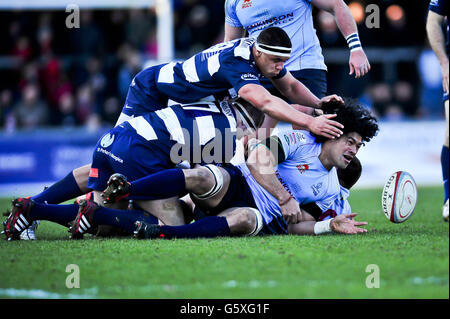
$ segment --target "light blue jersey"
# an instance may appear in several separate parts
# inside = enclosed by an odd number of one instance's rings
[[[285,0],[281,1],[267,0],[226,0],[225,5],[225,22],[232,27],[241,27],[248,31],[250,36],[256,38],[262,30],[272,26],[280,27],[287,33],[291,40],[292,44],[292,53],[290,58],[285,65],[289,71],[295,71],[305,69],[316,69],[327,70],[318,38],[313,24],[311,0]]]
[[[352,213],[351,207],[348,201],[349,194],[350,194],[349,190],[341,186],[340,192],[337,198],[329,205],[328,201],[322,202],[316,202],[316,205],[321,209],[322,213],[319,217],[317,221],[321,221],[336,217],[338,215],[344,214],[348,214]]]
[[[337,171],[334,167],[329,171],[324,167],[319,158],[322,148],[322,143],[315,143],[315,139],[308,131],[294,130],[281,130],[276,134],[281,142],[285,153],[285,160],[276,167],[276,175],[285,188],[301,205],[312,202],[321,202],[321,208],[328,208],[332,206],[336,199],[340,199],[341,187],[338,180]],[[254,179],[245,163],[238,165],[251,190],[256,204],[263,217],[266,224],[270,223],[274,217],[281,216],[281,210],[277,199],[273,196]]]

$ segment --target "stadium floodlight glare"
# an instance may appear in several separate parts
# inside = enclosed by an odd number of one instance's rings
[[[363,6],[358,2],[352,2],[348,4],[348,6],[352,15],[355,20],[356,23],[358,24],[362,22],[364,20],[365,14]]]
[[[68,4],[76,4],[81,10],[86,9],[102,9],[106,10],[121,9],[142,9],[155,7],[157,16],[157,28],[158,59],[161,63],[173,60],[174,56],[173,8],[173,0],[73,0],[69,1],[55,0],[42,0],[38,1],[32,0],[0,0],[0,10],[65,10]]]

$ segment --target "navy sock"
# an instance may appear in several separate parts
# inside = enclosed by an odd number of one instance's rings
[[[37,202],[36,201],[30,213],[31,220],[46,220],[50,221],[55,222],[64,226],[68,226],[68,223],[72,221],[76,218],[78,211],[79,207],[77,204],[67,205],[46,204]]]
[[[136,228],[135,223],[137,221],[144,221],[148,223],[154,224],[158,224],[158,219],[152,215],[146,212],[137,210],[121,210],[108,208],[104,207],[101,207],[95,212],[93,220],[95,224],[100,225],[108,225],[117,227],[130,233],[133,233]]]
[[[84,194],[80,189],[74,177],[73,172],[70,172],[68,175],[39,194],[31,198],[36,202],[44,203],[46,202],[49,204],[57,204],[77,197]]]
[[[444,202],[448,200],[449,198],[449,148],[445,146],[443,146],[441,154],[441,162],[443,178],[444,186],[444,191],[445,197]]]
[[[137,180],[131,183],[130,194],[132,196],[144,196],[149,199],[161,199],[170,198],[176,196],[183,196],[187,193],[186,188],[183,170],[178,168],[176,169],[170,169],[159,172]]]
[[[230,236],[230,231],[226,217],[213,216],[209,216],[201,219],[200,220],[190,224],[179,226],[161,226],[161,230],[164,237],[169,238],[199,238],[197,237],[209,238],[223,236]]]

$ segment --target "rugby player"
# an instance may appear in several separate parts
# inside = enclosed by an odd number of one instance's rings
[[[445,110],[446,124],[446,129],[445,138],[441,153],[441,164],[443,176],[444,192],[444,204],[442,214],[444,221],[449,221],[449,60],[448,56],[449,52],[449,30],[448,11],[449,9],[448,0],[432,0],[430,1],[426,27],[427,33],[430,44],[438,59],[441,66],[443,82],[443,98]],[[443,30],[443,24],[445,21],[446,35],[446,41]]]
[[[274,26],[282,28],[288,35],[292,42],[292,54],[285,64],[286,68],[293,76],[304,84],[314,94],[319,97],[325,96],[327,91],[326,68],[320,44],[313,23],[312,6],[331,13],[334,17],[341,33],[347,41],[350,50],[349,65],[350,70],[349,75],[355,74],[356,79],[364,76],[370,69],[370,64],[361,45],[356,24],[348,7],[343,0],[287,0],[283,1],[261,0],[256,1],[250,0],[225,0],[225,31],[224,42],[242,37],[247,31],[251,37],[257,37],[263,30]],[[268,116],[262,126],[267,130],[261,130],[257,134],[266,136],[271,133],[268,129],[275,127],[277,121]],[[273,94],[282,96],[267,78],[261,83]],[[312,109],[303,108],[305,112],[311,113]]]
[[[332,100],[343,101],[340,97],[333,95],[319,99],[285,69],[283,65],[290,55],[291,43],[286,33],[279,28],[273,27],[261,32],[257,39],[245,38],[215,46],[197,54],[183,63],[169,63],[148,68],[140,72],[132,81],[123,110],[118,120],[117,125],[128,119],[165,108],[169,99],[184,103],[193,103],[200,99],[211,100],[224,96],[231,90],[260,110],[279,120],[295,124],[316,134],[328,137],[338,137],[342,133],[340,124],[330,119],[335,115],[328,115],[313,117],[298,111],[281,99],[272,95],[261,86],[259,81],[262,76],[269,78],[282,93],[295,103],[320,108],[323,102]],[[91,171],[90,165],[86,165],[71,172],[63,179],[32,198],[36,202],[55,204],[77,197],[90,191],[87,185],[89,175],[95,175],[95,170]]]
[[[281,99],[272,95],[261,86],[259,80],[262,75],[271,79],[276,87],[293,101],[300,104],[320,108],[324,101],[337,100],[341,101],[340,97],[333,95],[319,99],[289,73],[282,65],[290,57],[291,41],[284,31],[278,28],[269,28],[260,34],[257,39],[242,39],[217,45],[202,52],[182,63],[169,63],[148,68],[140,72],[132,81],[122,113],[119,118],[117,125],[125,120],[165,108],[169,98],[182,103],[194,103],[200,99],[211,100],[223,95],[232,90],[260,110],[274,118],[295,124],[316,134],[328,137],[338,137],[342,133],[340,124],[330,119],[335,115],[313,117],[297,111]],[[76,197],[88,192],[87,183],[89,176],[90,164],[73,171],[60,181],[32,198],[36,201],[56,204]]]
[[[202,167],[188,170],[178,169],[165,170],[129,184],[119,179],[114,175],[109,183],[110,189],[104,193],[105,200],[110,202],[128,195],[138,196],[151,194],[156,198],[166,198],[190,192],[199,206],[211,215],[191,224],[180,226],[158,226],[144,214],[134,211],[130,214],[121,212],[117,222],[111,212],[99,207],[93,202],[88,210],[80,210],[75,220],[86,220],[85,224],[95,225],[109,218],[110,223],[131,232],[133,221],[138,221],[137,237],[151,238],[160,236],[184,238],[221,236],[251,234],[287,234],[290,226],[304,223],[301,228],[291,226],[291,233],[317,235],[334,231],[346,233],[365,232],[357,226],[365,225],[352,220],[355,214],[342,214],[343,217],[329,218],[323,221],[303,220],[300,206],[314,202],[321,202],[322,209],[331,207],[337,200],[341,200],[343,195],[336,169],[345,169],[354,158],[362,144],[372,138],[379,129],[376,120],[369,111],[348,100],[344,107],[333,109],[337,114],[337,120],[344,124],[344,134],[338,139],[327,139],[323,141],[306,131],[292,130],[280,131],[275,135],[267,139],[251,152],[246,163],[237,166],[227,165]],[[113,187],[118,180],[120,187]]]
[[[91,174],[87,187],[94,190],[93,200],[100,202],[100,192],[106,188],[108,179],[112,174],[117,172],[129,176],[130,180],[138,179],[165,169],[172,168],[183,160],[198,164],[213,163],[227,163],[234,157],[236,138],[247,133],[247,129],[254,130],[262,123],[263,113],[244,101],[207,102],[181,105],[175,105],[131,119],[120,124],[101,137],[94,150]],[[86,200],[81,201],[79,205],[63,205],[43,204],[35,201],[31,198],[14,199],[12,212],[4,224],[7,238],[18,239],[19,234],[35,220],[50,220],[67,226],[77,215],[78,210],[90,210],[92,203]],[[148,196],[134,198],[141,209],[151,212],[165,224],[179,225],[184,223],[183,213],[177,199],[176,193],[171,199],[155,200]],[[84,231],[78,220],[72,228],[72,237],[82,237]]]

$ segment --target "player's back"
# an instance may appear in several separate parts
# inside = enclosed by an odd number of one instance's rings
[[[251,51],[254,40],[248,39],[239,39],[232,41],[218,44],[195,55],[183,62],[171,62],[162,67],[157,78],[157,84],[158,90],[172,99],[180,103],[192,103],[211,96],[220,97],[227,95],[235,95],[244,84],[254,83],[259,84],[259,72],[254,65],[253,57]],[[230,94],[230,88],[235,90]]]
[[[192,163],[218,163],[229,162],[234,155],[236,146],[236,116],[233,109],[225,102],[221,103],[213,102],[208,103],[198,103],[182,105],[173,105],[169,107],[134,118],[128,121],[124,125],[135,130],[137,134],[144,138],[148,141],[154,143],[155,141],[166,149],[170,149],[172,161],[176,163],[186,160]]]

